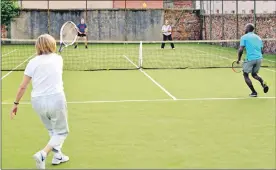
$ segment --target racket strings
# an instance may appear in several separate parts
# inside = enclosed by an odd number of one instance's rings
[[[62,40],[64,44],[69,45],[73,44],[77,35],[78,32],[77,31],[76,27],[71,23],[67,23],[63,28],[61,31],[62,33]]]

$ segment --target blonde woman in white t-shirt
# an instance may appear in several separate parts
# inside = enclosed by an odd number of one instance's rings
[[[64,93],[62,76],[63,70],[63,58],[55,53],[56,49],[56,43],[55,39],[51,36],[47,34],[42,34],[44,35],[39,36],[36,42],[35,47],[37,52],[37,56],[30,60],[25,70],[23,80],[18,90],[14,104],[14,105],[10,114],[12,120],[17,112],[18,107],[20,100],[24,94],[27,87],[30,82],[32,82],[33,89],[31,95],[32,104],[33,108],[38,115],[50,134],[50,139],[47,145],[41,150],[32,156],[36,162],[36,167],[39,169],[45,169],[45,163],[47,155],[52,151],[55,152],[51,163],[57,165],[63,162],[67,162],[69,159],[69,157],[64,155],[61,151],[62,145],[67,136],[69,132],[67,117],[67,107],[65,95]]]
[[[170,24],[169,26],[169,21],[167,20],[165,20],[165,25],[162,26],[163,41],[167,41],[168,40],[172,41],[172,34],[171,36],[172,28]],[[161,48],[164,49],[165,45],[165,43],[162,43]],[[171,48],[173,49],[175,48],[173,43],[171,43]]]

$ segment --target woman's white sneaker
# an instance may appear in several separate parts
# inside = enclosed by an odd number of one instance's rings
[[[45,158],[41,152],[40,150],[38,153],[37,151],[37,153],[33,155],[34,160],[35,158],[36,164],[36,168],[39,169],[45,169]]]
[[[54,165],[58,165],[65,162],[69,161],[69,157],[63,154],[55,154],[52,160],[52,164]]]

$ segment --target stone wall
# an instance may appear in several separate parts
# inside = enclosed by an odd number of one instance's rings
[[[253,15],[250,14],[238,15],[238,26],[237,23],[237,19],[236,15],[232,14],[225,14],[223,15],[213,15],[211,18],[212,24],[211,22],[212,30],[212,38],[213,40],[222,39],[222,34],[223,20],[224,18],[224,39],[234,39],[238,38],[242,35],[244,34],[244,26],[248,23],[253,23],[254,21]],[[275,30],[276,26],[276,15],[270,14],[263,14],[261,15],[257,15],[256,22],[256,28],[257,34],[258,34],[263,38],[276,38],[276,34]],[[206,29],[204,30],[205,34],[205,39],[210,39],[210,16],[204,16],[205,20],[204,24]],[[238,37],[237,35],[238,32]]]
[[[204,16],[204,28],[202,31],[203,35],[203,39],[209,40],[210,38],[210,22],[211,20],[211,39],[213,40],[230,39],[240,39],[241,36],[244,35],[244,28],[247,23],[254,23],[254,19],[252,14],[244,14],[238,15],[238,19],[235,14],[225,14],[223,15],[212,15],[210,20],[210,16],[208,15]],[[276,39],[276,15],[272,14],[262,14],[256,16],[256,33],[263,39],[269,38],[273,38]],[[265,42],[266,48],[267,52],[272,53],[276,53],[276,41],[272,41],[274,42]],[[223,21],[224,19],[224,23],[223,25]],[[223,30],[224,27],[224,32]]]
[[[193,10],[188,10],[184,11],[180,10],[166,10],[164,15],[165,15],[164,19],[168,19],[173,27],[172,33],[174,40],[200,40],[200,18],[198,15],[197,11]]]
[[[159,0],[150,1],[140,0],[133,0],[129,1],[131,0],[126,1],[122,0],[114,0],[113,3],[113,8],[129,8],[133,9],[150,8],[158,9],[156,8],[162,9],[163,7],[163,1]],[[146,6],[143,5],[145,2]]]
[[[1,38],[7,38],[7,29],[5,25],[1,25]]]
[[[199,39],[200,30],[199,25],[199,18],[193,10],[182,10],[146,9],[148,10],[140,9],[103,9],[99,10],[87,10],[88,40],[107,40],[122,41],[126,40],[131,41],[157,41],[162,39],[161,28],[165,19],[169,19],[174,24],[181,14],[183,14],[177,25],[173,30],[173,39],[178,40]],[[80,22],[80,18],[85,17],[85,13],[84,10],[51,10],[49,19],[47,11],[42,9],[36,10],[21,10],[20,16],[11,24],[11,38],[16,39],[35,39],[41,34],[51,32],[49,33],[59,40],[59,34],[61,26],[67,21],[72,21],[77,24]]]
[[[180,8],[184,9],[182,8],[190,9],[194,8],[193,2],[194,3],[192,0],[165,0],[163,1],[164,5],[163,4],[164,8]]]

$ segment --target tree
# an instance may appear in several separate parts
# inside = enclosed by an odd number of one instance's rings
[[[13,21],[13,18],[19,15],[19,7],[17,3],[17,1],[13,0],[2,0],[1,3],[1,24],[6,26],[10,25],[11,21]]]

